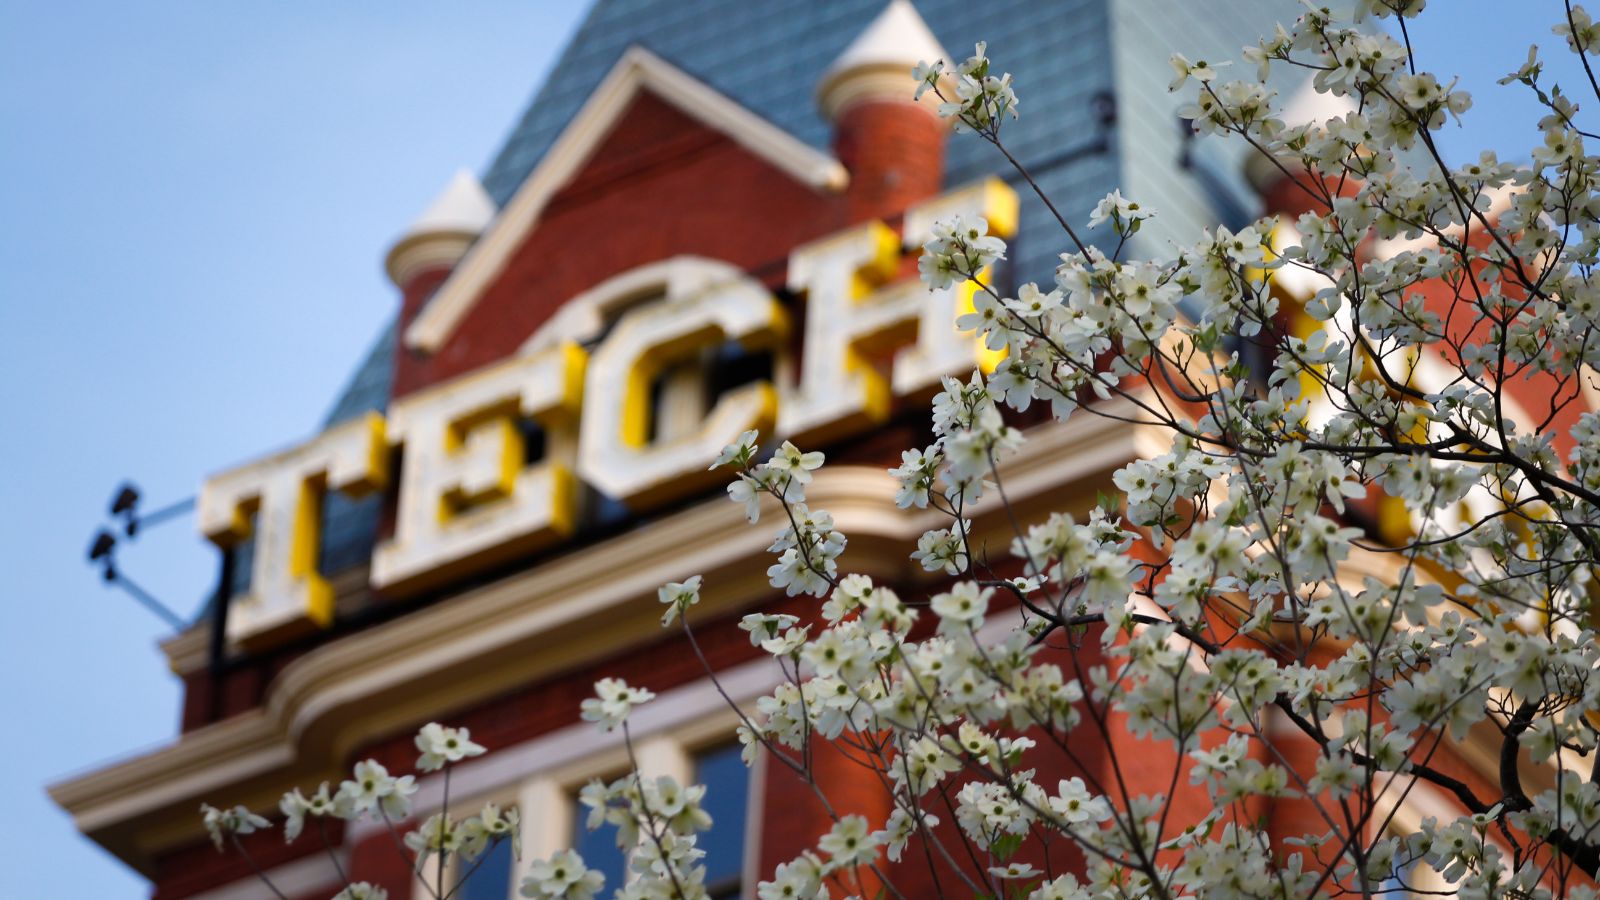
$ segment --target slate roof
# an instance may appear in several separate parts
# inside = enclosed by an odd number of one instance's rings
[[[397,321],[392,319],[381,330],[326,417],[323,426],[327,428],[345,421],[364,412],[384,410],[390,389],[395,343],[397,336]]]
[[[335,491],[325,497],[319,557],[321,570],[329,573],[364,564],[369,560],[375,543],[382,506],[381,492],[355,501]],[[383,411],[386,407],[390,387],[398,321],[392,320],[382,329],[326,419],[325,428],[369,411]]]

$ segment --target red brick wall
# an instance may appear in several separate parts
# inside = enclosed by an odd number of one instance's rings
[[[398,347],[393,396],[402,396],[428,384],[454,377],[510,354],[565,301],[609,277],[675,255],[694,254],[728,262],[779,285],[788,253],[800,244],[869,218],[895,219],[911,204],[937,195],[941,185],[945,127],[922,108],[902,103],[865,103],[846,111],[836,129],[836,153],[852,174],[844,195],[821,192],[798,182],[725,135],[703,125],[671,105],[647,93],[636,98],[584,167],[550,202],[499,277],[478,298],[445,347],[432,356]],[[436,285],[405,293],[405,308],[414,314],[419,300]]]
[[[364,881],[386,889],[390,900],[409,900],[412,894],[413,880],[409,859],[396,844],[394,836],[386,831],[368,834],[350,850],[348,875],[353,882]],[[417,827],[418,822],[409,821],[397,825],[396,832],[402,835]],[[429,883],[434,882],[430,873]]]
[[[163,855],[159,860],[153,882],[153,900],[179,900],[238,880],[256,878],[249,862],[231,846],[220,852],[208,841],[201,841]],[[311,827],[295,844],[286,844],[280,830],[274,829],[240,837],[240,842],[259,866],[265,870],[325,851],[319,835]],[[343,823],[331,822],[328,826],[328,840],[338,847],[343,838]]]

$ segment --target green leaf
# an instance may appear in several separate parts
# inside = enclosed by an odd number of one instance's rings
[[[1096,495],[1096,505],[1108,515],[1114,514],[1120,509],[1121,503],[1119,498],[1097,490]]]
[[[991,846],[991,851],[1001,863],[1007,861],[1020,848],[1025,836],[1021,834],[1013,834],[1002,837]]]

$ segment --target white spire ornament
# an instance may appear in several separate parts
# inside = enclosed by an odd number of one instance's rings
[[[912,104],[915,86],[909,74],[918,63],[950,58],[910,0],[891,0],[878,16],[857,36],[824,72],[817,89],[819,107],[826,118],[833,121],[849,107],[866,100],[898,100]]]
[[[391,280],[403,289],[413,276],[424,269],[453,266],[493,219],[497,211],[495,205],[473,173],[463,169],[457,172],[443,190],[399,237],[387,255],[385,265]]]

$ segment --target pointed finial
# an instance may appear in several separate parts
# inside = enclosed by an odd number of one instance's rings
[[[394,283],[403,288],[415,273],[425,268],[454,265],[493,219],[497,211],[495,204],[472,173],[464,169],[457,172],[444,189],[398,238],[386,258],[386,269]]]
[[[949,57],[910,0],[891,0],[882,11],[824,72],[817,91],[819,105],[825,117],[834,121],[848,107],[864,100],[897,100],[911,104],[915,89],[910,70],[920,62],[941,59],[949,61]]]

